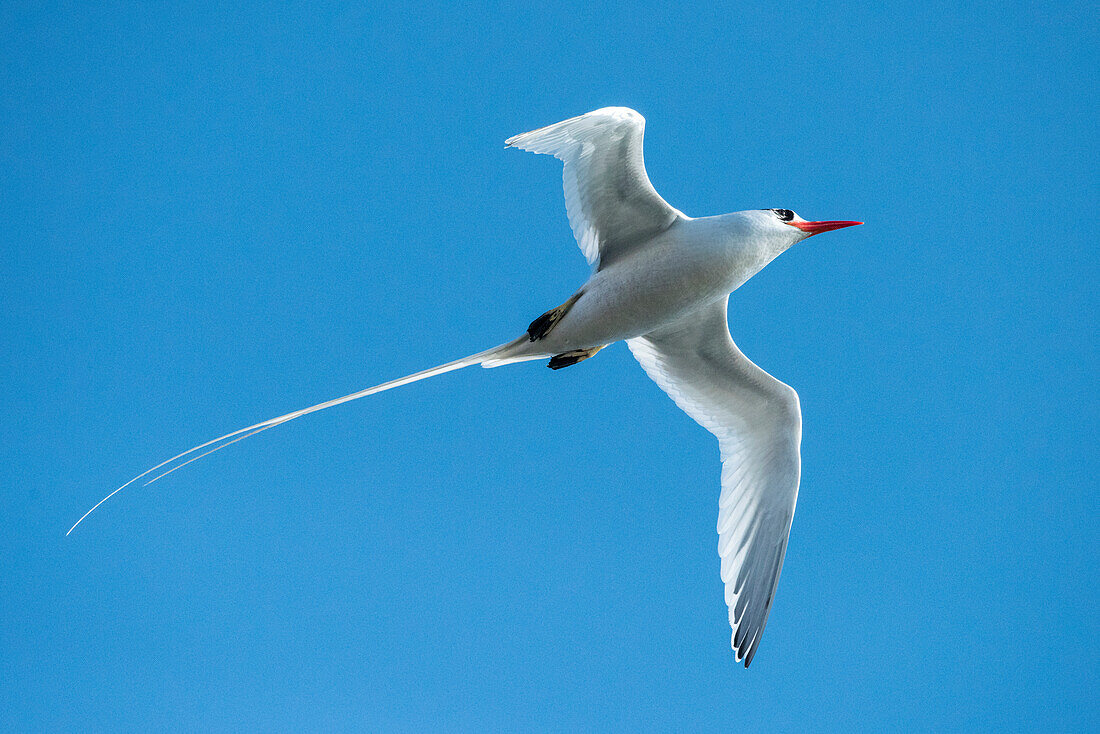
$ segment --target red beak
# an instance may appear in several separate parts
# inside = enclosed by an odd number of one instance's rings
[[[863,224],[862,222],[854,221],[834,221],[816,221],[788,222],[788,224],[810,233],[811,236],[824,232],[847,227]]]

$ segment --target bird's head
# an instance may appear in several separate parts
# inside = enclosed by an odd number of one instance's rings
[[[785,249],[802,240],[817,234],[828,231],[861,224],[863,222],[834,220],[818,221],[807,221],[788,209],[765,209],[759,211],[757,226],[777,239],[785,241]]]

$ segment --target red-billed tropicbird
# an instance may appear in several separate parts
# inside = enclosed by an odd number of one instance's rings
[[[800,473],[801,414],[797,392],[756,366],[735,346],[727,326],[728,295],[792,245],[815,234],[861,223],[853,221],[806,221],[788,209],[751,210],[691,219],[664,201],[651,185],[642,160],[644,118],[631,108],[607,107],[508,139],[505,145],[554,156],[564,162],[563,178],[568,218],[577,241],[593,270],[588,280],[564,304],[543,314],[517,339],[473,355],[244,428],[195,447],[144,472],[100,501],[68,531],[125,486],[163,468],[150,482],[227,445],[299,417],[372,394],[473,365],[491,367],[547,357],[555,370],[591,357],[608,344],[624,340],[647,374],[690,416],[718,438],[722,463],[718,547],[736,659],[749,666],[760,641],[779,577],[796,502]]]

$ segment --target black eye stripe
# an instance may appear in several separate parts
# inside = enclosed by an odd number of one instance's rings
[[[772,209],[779,219],[786,222],[791,221],[794,217],[794,212],[790,210],[786,209]]]

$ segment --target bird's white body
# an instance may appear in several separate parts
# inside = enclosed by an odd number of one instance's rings
[[[739,287],[800,237],[792,237],[790,242],[759,236],[763,219],[775,217],[768,212],[752,210],[704,218],[680,217],[666,230],[653,236],[642,248],[594,272],[578,292],[583,294],[550,333],[537,342],[529,342],[515,350],[516,355],[547,355],[608,344],[640,336],[681,317],[685,314],[720,300]]]
[[[319,410],[471,365],[490,367],[549,356],[555,369],[586,360],[607,344],[624,340],[649,376],[688,414],[718,438],[723,464],[718,525],[721,573],[737,659],[751,662],[765,625],[781,569],[799,486],[801,417],[797,393],[750,362],[735,346],[725,321],[728,295],[790,246],[814,234],[859,222],[807,222],[788,210],[753,210],[693,219],[668,205],[651,186],[642,159],[643,117],[629,108],[605,108],[509,139],[508,145],[535,152],[552,154],[564,162],[563,179],[568,216],[575,237],[594,271],[566,303],[536,319],[521,337],[484,352],[259,423],[196,446],[144,472],[97,503],[68,532],[104,502],[127,485],[163,468],[151,481],[246,437]]]

